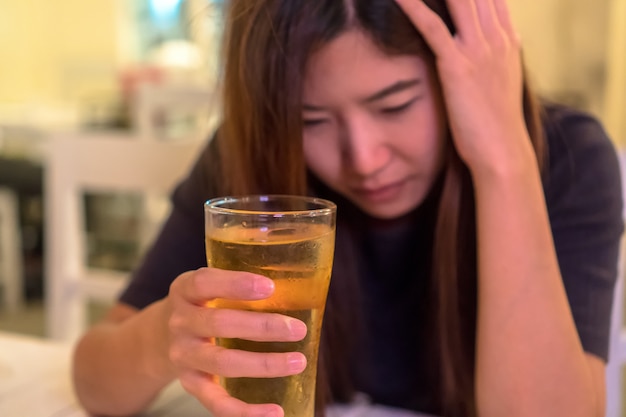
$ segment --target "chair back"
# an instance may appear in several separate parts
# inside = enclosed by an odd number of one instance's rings
[[[182,137],[194,137],[202,139],[205,132],[213,130],[217,123],[217,114],[214,110],[217,97],[211,89],[190,85],[161,85],[143,84],[139,86],[133,101],[132,120],[133,127],[140,140],[170,140]]]
[[[54,339],[75,340],[86,327],[86,307],[89,300],[113,302],[125,284],[128,273],[109,270],[97,270],[87,265],[87,247],[84,197],[86,192],[111,193],[136,193],[143,196],[168,195],[176,184],[184,175],[199,152],[202,143],[198,141],[140,141],[136,137],[102,134],[68,134],[54,136],[49,139],[46,156],[44,192],[45,216],[45,281],[47,334]],[[147,219],[145,213],[142,217],[146,224],[159,224],[164,218],[162,211],[159,219]]]

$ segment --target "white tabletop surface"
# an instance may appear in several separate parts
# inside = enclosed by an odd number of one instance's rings
[[[71,386],[70,369],[71,345],[52,342],[47,340],[0,332],[0,417],[89,417],[78,405]],[[144,417],[206,417],[210,415],[197,400],[185,393],[178,383],[174,383],[165,390],[150,410],[145,413]],[[360,403],[350,406],[330,407],[328,417],[426,417],[410,412]]]

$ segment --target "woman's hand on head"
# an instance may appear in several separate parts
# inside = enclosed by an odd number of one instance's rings
[[[523,74],[520,41],[512,23],[505,0],[447,0],[448,7],[458,33],[452,35],[440,17],[421,0],[396,0],[434,52],[449,123],[455,146],[460,156],[472,171],[499,169],[498,165],[515,166],[518,158],[531,156],[532,148],[524,121],[522,96]]]
[[[296,319],[277,314],[215,308],[210,302],[217,298],[236,300],[258,300],[268,298],[274,290],[272,281],[268,278],[248,273],[204,268],[182,274],[171,285],[168,298],[171,310],[168,326],[170,336],[169,357],[177,371],[182,386],[193,395],[216,417],[269,416],[281,417],[284,411],[276,404],[247,404],[230,396],[217,382],[217,377],[280,377],[300,373],[306,367],[306,358],[300,353],[257,353],[223,348],[214,343],[215,338],[236,338],[257,341],[297,341],[304,338],[307,330],[304,323]]]

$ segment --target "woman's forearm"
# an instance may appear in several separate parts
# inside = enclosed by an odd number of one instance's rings
[[[74,364],[73,374],[75,390],[81,404],[92,414],[112,416],[125,416],[135,414],[145,409],[165,386],[174,379],[175,375],[168,359],[166,333],[168,304],[165,300],[156,303],[120,322],[110,320],[96,325],[84,336],[77,346],[74,356]]]
[[[534,157],[527,157],[508,168],[473,174],[476,194],[478,254],[478,305],[476,375],[477,404],[480,417],[515,416],[595,416],[599,412],[589,367],[577,334],[562,281],[556,256],[539,173]]]

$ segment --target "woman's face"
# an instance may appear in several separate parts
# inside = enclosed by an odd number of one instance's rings
[[[360,31],[353,30],[345,33],[314,54],[307,69],[303,93],[303,134],[305,159],[310,170],[324,182],[373,217],[387,219],[398,217],[416,208],[424,199],[442,168],[445,142],[445,127],[444,112],[436,79],[423,59],[415,56],[388,56]]]

